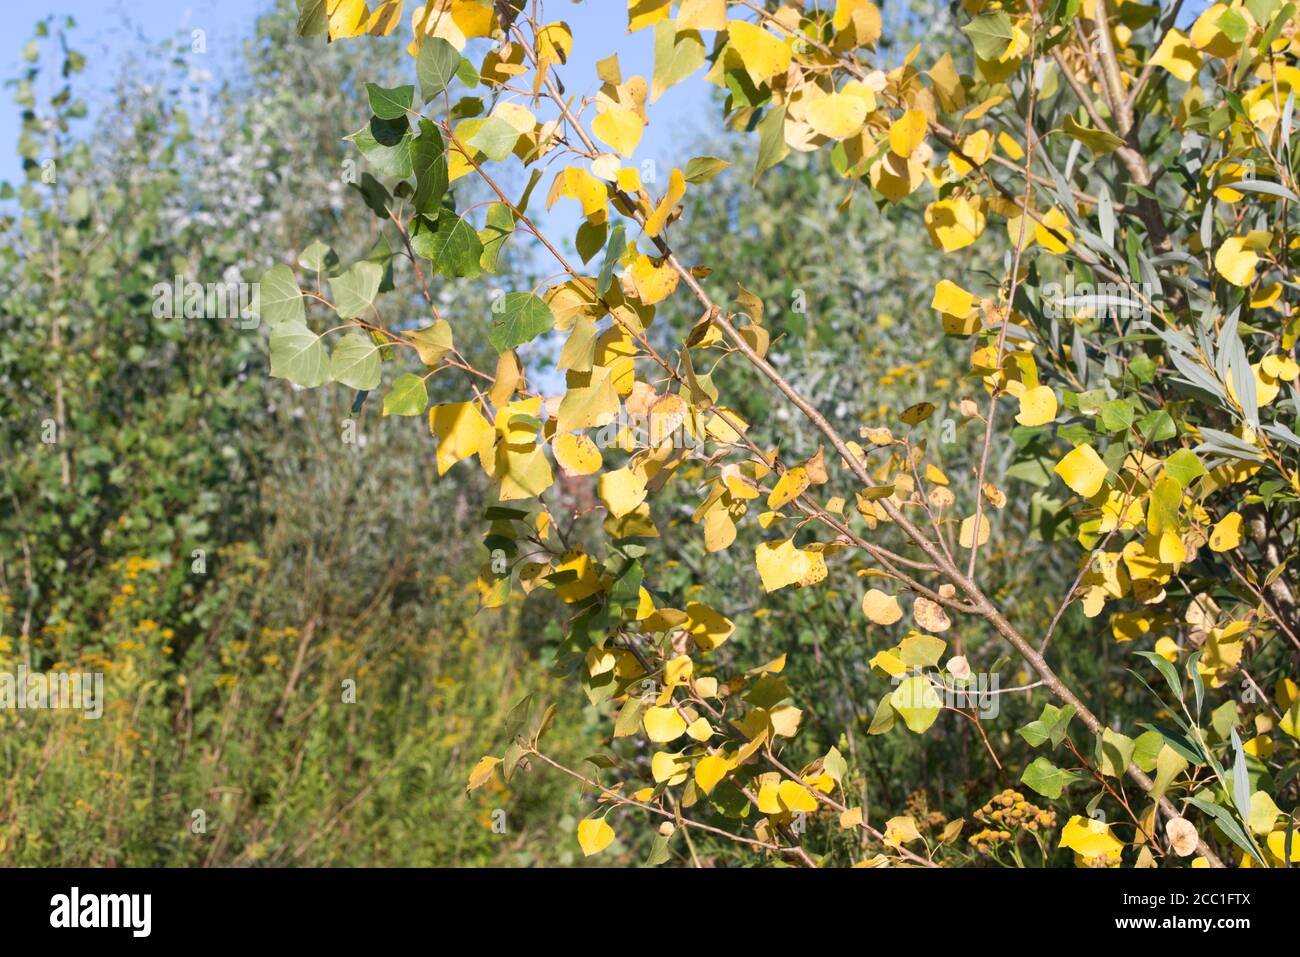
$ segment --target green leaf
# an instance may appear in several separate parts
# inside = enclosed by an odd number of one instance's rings
[[[438,211],[449,184],[448,162],[446,155],[445,143],[438,128],[428,120],[421,120],[419,127],[420,133],[412,145],[412,165],[417,184],[413,204],[416,212],[433,217]]]
[[[997,61],[1010,46],[1013,36],[1011,20],[1005,11],[1000,10],[981,13],[961,29],[971,40],[977,54],[981,59]]]
[[[367,162],[381,175],[402,179],[410,177],[413,172],[411,145],[413,137],[406,119],[382,119],[376,116],[358,131],[344,138],[353,142],[365,157]]]
[[[379,348],[367,334],[355,332],[345,336],[335,345],[331,358],[331,370],[335,381],[360,391],[370,391],[380,384],[381,366]]]
[[[328,29],[328,19],[326,9],[325,0],[297,0],[298,16],[296,27],[296,35],[304,37],[324,35]]]
[[[481,152],[493,161],[502,162],[510,156],[521,134],[517,129],[501,117],[489,116],[465,144]]]
[[[1134,418],[1134,412],[1132,406],[1126,401],[1118,399],[1106,402],[1102,407],[1100,416],[1102,428],[1109,433],[1118,433],[1126,430],[1132,425]]]
[[[1073,116],[1066,115],[1064,122],[1064,130],[1067,135],[1085,145],[1095,156],[1101,156],[1113,152],[1124,145],[1124,141],[1119,137],[1108,131],[1096,129],[1084,126],[1076,121]]]
[[[678,31],[674,20],[663,20],[655,25],[654,40],[654,68],[652,78],[650,102],[654,104],[667,89],[683,80],[705,63],[705,47],[699,32],[695,30]]]
[[[1208,473],[1201,461],[1191,449],[1180,449],[1169,456],[1165,463],[1165,472],[1173,477],[1186,490],[1194,480]]]
[[[1253,842],[1237,820],[1225,809],[1209,801],[1195,797],[1190,797],[1186,800],[1215,819],[1223,833],[1239,847],[1250,855],[1262,866],[1268,867]]]
[[[784,136],[784,123],[786,111],[784,107],[774,107],[768,111],[757,128],[761,138],[753,178],[755,184],[762,174],[782,161],[789,152]]]
[[[1172,693],[1177,701],[1181,701],[1183,694],[1183,686],[1176,669],[1169,661],[1154,652],[1146,651],[1138,651],[1137,654],[1151,662],[1163,676]]]
[[[1074,707],[1068,705],[1062,709],[1050,704],[1045,704],[1038,719],[1018,729],[1018,733],[1033,747],[1037,747],[1049,740],[1054,748],[1063,741],[1075,712]]]
[[[1099,737],[1098,746],[1099,768],[1103,774],[1115,777],[1122,777],[1131,761],[1136,747],[1133,739],[1105,727]]]
[[[452,44],[439,37],[425,37],[418,54],[416,67],[422,100],[427,103],[432,98],[445,90],[461,64],[461,56]]]
[[[372,113],[383,120],[393,120],[403,116],[412,109],[414,89],[410,84],[392,88],[386,88],[367,81],[368,102]]]
[[[1059,798],[1064,787],[1075,779],[1075,775],[1055,766],[1045,756],[1038,756],[1031,764],[1026,767],[1021,777],[1021,782],[1039,794],[1053,800]]]
[[[334,250],[329,246],[319,240],[314,240],[300,252],[298,259],[300,265],[307,269],[318,272],[337,266],[338,258]]]
[[[433,230],[423,227],[411,235],[411,243],[416,253],[430,261],[435,272],[451,278],[473,278],[481,273],[480,259],[483,251],[478,235],[470,223],[450,210],[444,210]]]
[[[293,272],[287,265],[279,264],[266,271],[261,278],[259,297],[261,316],[268,324],[275,325],[285,322],[305,323],[305,305]]]
[[[694,157],[689,161],[684,171],[684,177],[688,183],[697,184],[710,180],[731,166],[730,162],[716,157],[708,156]]]
[[[329,360],[320,338],[302,322],[290,321],[279,324],[272,332],[270,339],[271,375],[305,387],[316,387],[329,382],[331,376]]]
[[[383,267],[376,263],[368,261],[361,261],[356,263],[342,275],[328,279],[334,298],[334,304],[340,318],[345,319],[354,319],[364,314],[374,304],[383,276]]]
[[[407,372],[397,378],[384,398],[383,407],[383,415],[414,416],[422,415],[428,404],[427,388],[423,377]]]
[[[555,319],[548,305],[533,293],[508,293],[499,304],[494,304],[494,320],[489,336],[490,343],[501,353],[518,346],[553,328]]]
[[[484,271],[492,273],[496,272],[500,252],[506,241],[513,232],[515,227],[514,213],[507,204],[498,202],[490,205],[487,210],[485,228],[478,233],[482,248],[480,264]]]
[[[603,298],[609,290],[612,283],[614,269],[618,261],[622,256],[625,249],[625,232],[624,225],[620,222],[614,226],[607,244],[606,253],[597,281],[596,291],[599,298]]]

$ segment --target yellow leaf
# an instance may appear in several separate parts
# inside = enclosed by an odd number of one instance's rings
[[[1057,400],[1053,390],[1047,386],[1037,386],[1022,393],[1019,398],[1020,410],[1015,420],[1022,425],[1031,427],[1045,424],[1054,420],[1057,413]]]
[[[816,100],[809,106],[807,117],[809,123],[818,134],[836,140],[843,140],[855,135],[863,128],[868,112],[868,103],[862,98],[841,93],[834,93]]]
[[[1211,533],[1209,542],[1211,550],[1215,552],[1223,552],[1230,551],[1238,547],[1241,541],[1242,515],[1234,511],[1223,518],[1215,525]]]
[[[942,279],[936,285],[930,308],[960,318],[965,318],[975,311],[976,300],[974,295],[947,279]]]
[[[553,449],[557,464],[568,474],[578,476],[592,475],[599,471],[603,463],[601,452],[589,436],[566,433],[557,437],[553,443]]]
[[[592,132],[602,141],[626,158],[632,156],[643,135],[644,125],[638,114],[628,109],[610,108],[597,115],[591,124]]]
[[[1054,207],[1042,216],[1042,222],[1034,221],[1034,237],[1039,244],[1052,253],[1061,254],[1068,250],[1066,243],[1074,241],[1074,235],[1069,228],[1070,224],[1068,216],[1058,208]]]
[[[924,141],[927,124],[926,114],[919,110],[911,110],[906,112],[897,120],[892,123],[888,135],[891,150],[896,155],[905,158],[910,157],[913,151]]]
[[[431,432],[440,440],[435,455],[439,475],[443,475],[455,463],[473,454],[491,450],[495,435],[495,430],[480,413],[474,403],[467,402],[435,406],[429,410],[429,425]]]
[[[687,735],[697,742],[703,742],[708,740],[714,733],[713,728],[705,718],[699,717],[690,724],[687,728]]]
[[[647,220],[645,227],[646,235],[653,238],[658,236],[662,231],[672,213],[684,196],[686,189],[686,182],[683,174],[680,169],[675,168],[670,175],[670,182],[668,192],[653,213]]]
[[[481,786],[491,779],[495,767],[500,763],[500,759],[492,756],[483,756],[476,764],[468,777],[467,790],[473,790]]]
[[[656,752],[652,757],[651,770],[653,779],[657,783],[667,783],[674,786],[685,782],[690,770],[690,761],[683,755],[664,752]]]
[[[946,252],[951,252],[971,245],[983,232],[987,222],[983,210],[965,199],[941,200],[930,204],[926,207],[924,218],[932,243]]]
[[[1099,491],[1106,477],[1108,470],[1104,462],[1091,445],[1085,444],[1074,449],[1057,464],[1054,470],[1073,491],[1085,498],[1090,498]]]
[[[705,794],[709,794],[728,772],[730,768],[728,762],[724,759],[715,755],[707,755],[700,759],[695,768],[695,782]]]
[[[585,856],[592,856],[605,849],[614,839],[615,835],[613,830],[604,819],[596,818],[590,818],[580,821],[577,827],[577,835],[579,843]]]
[[[1202,55],[1191,43],[1186,35],[1180,30],[1171,28],[1165,35],[1158,49],[1149,62],[1164,69],[1183,82],[1190,82],[1200,70],[1202,63]]]
[[[783,780],[778,787],[778,798],[782,805],[789,811],[806,813],[815,812],[818,808],[817,800],[808,788],[798,782],[791,780]]]
[[[1105,822],[1076,815],[1070,818],[1062,832],[1060,847],[1072,849],[1085,858],[1105,857],[1117,859],[1125,845],[1111,834],[1109,827]]]
[[[1246,237],[1235,236],[1227,239],[1220,247],[1214,258],[1215,267],[1219,274],[1231,284],[1241,287],[1249,286],[1254,277],[1255,268],[1260,258],[1252,249],[1245,248]]]
[[[328,22],[328,35],[330,39],[354,37],[364,33],[368,16],[368,11],[364,0],[330,0],[327,10]]]
[[[959,534],[959,543],[962,548],[969,549],[975,547],[975,516],[971,515],[962,521]],[[990,536],[990,526],[986,515],[981,514],[979,532],[978,545],[982,546],[987,543]]]
[[[794,584],[810,584],[825,577],[826,571],[823,553],[795,548],[792,538],[783,541],[760,543],[756,549],[756,562],[764,590],[770,592]]]
[[[688,602],[685,611],[687,617],[684,627],[703,651],[711,651],[725,642],[735,632],[735,625],[730,619],[715,610],[697,602]]]
[[[646,481],[642,476],[625,467],[601,475],[598,481],[598,494],[613,517],[621,517],[631,512],[645,500],[647,492]]]
[[[669,707],[654,707],[647,710],[643,716],[643,725],[650,740],[656,743],[668,743],[680,737],[687,730],[687,722],[675,708]]]
[[[628,17],[629,21],[628,32],[634,32],[652,25],[669,17],[671,13],[671,0],[628,0]]]
[[[755,84],[760,84],[768,79],[786,72],[791,63],[791,48],[789,44],[759,26],[743,21],[732,21],[727,24],[728,44],[736,51]]]
[[[667,298],[675,291],[679,278],[674,268],[666,262],[656,265],[647,255],[640,255],[630,270],[630,277],[639,299],[646,305],[653,305]]]
[[[789,470],[778,480],[768,498],[767,502],[769,509],[779,509],[800,496],[809,486],[811,481],[807,470],[802,467],[796,467]]]
[[[865,616],[874,623],[880,625],[891,625],[902,619],[903,613],[896,596],[889,595],[874,588],[867,591],[862,600],[862,609]]]
[[[718,31],[726,28],[726,0],[683,0],[677,18],[677,33],[687,30],[703,30]]]

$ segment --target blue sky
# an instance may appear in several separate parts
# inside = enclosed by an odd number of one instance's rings
[[[20,4],[16,1],[6,13],[6,29],[0,37],[0,77],[14,77],[23,67],[20,54],[38,20],[50,15],[72,15],[77,21],[72,44],[88,56],[89,65],[82,92],[106,87],[123,55],[202,27],[211,53],[235,52],[257,14],[273,6],[271,0],[109,0],[29,0]],[[572,59],[559,73],[572,93],[593,93],[597,87],[595,63],[612,52],[619,52],[624,75],[651,75],[653,31],[648,29],[629,35],[626,31],[626,6],[619,0],[588,0],[579,4],[553,2],[548,5],[548,16],[569,21],[575,37]],[[662,169],[682,164],[693,154],[690,148],[717,121],[708,105],[708,86],[698,81],[702,74],[666,93],[650,111],[650,123],[637,154],[638,163],[652,158]],[[21,166],[15,151],[20,122],[8,94],[0,105],[0,180],[21,181]],[[406,22],[398,30],[410,31]]]

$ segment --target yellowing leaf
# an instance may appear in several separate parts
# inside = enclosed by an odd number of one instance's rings
[[[922,675],[913,675],[902,682],[893,692],[890,697],[890,702],[894,709],[903,719],[908,728],[915,733],[922,733],[932,725],[942,708],[942,700],[927,678]]]
[[[1214,262],[1216,270],[1227,282],[1240,287],[1249,286],[1254,277],[1254,273],[1259,257],[1254,251],[1245,247],[1246,237],[1234,236],[1224,241],[1215,256]]]
[[[646,481],[642,476],[625,467],[601,475],[598,481],[598,494],[614,517],[621,517],[633,511],[645,500],[647,492]]]
[[[467,402],[435,406],[429,410],[429,426],[431,431],[439,440],[436,455],[436,462],[439,475],[443,475],[455,463],[473,454],[491,450],[495,435],[495,430],[480,413],[474,403]]]
[[[604,819],[596,818],[590,818],[580,821],[577,827],[577,835],[579,843],[585,856],[592,856],[605,849],[614,839],[615,835],[613,830]]]
[[[1223,518],[1215,525],[1211,533],[1209,542],[1211,550],[1215,552],[1223,552],[1230,551],[1238,547],[1241,541],[1242,515],[1234,511]]]
[[[680,737],[687,730],[687,723],[680,713],[673,707],[654,707],[647,710],[643,716],[643,725],[650,740],[656,743],[668,743]]]
[[[1054,391],[1048,386],[1038,386],[1022,392],[1019,398],[1020,410],[1015,420],[1022,425],[1031,427],[1045,424],[1055,419],[1058,406]]]
[[[868,103],[864,98],[840,93],[834,93],[816,100],[809,106],[807,117],[809,123],[818,134],[836,140],[844,140],[858,133],[864,125],[868,111]]]
[[[1074,449],[1064,457],[1055,467],[1055,471],[1071,489],[1084,498],[1090,498],[1099,491],[1106,477],[1108,470],[1104,462],[1091,445],[1085,444]]]
[[[626,158],[632,156],[643,135],[644,125],[639,115],[630,109],[610,108],[598,114],[592,122],[591,127],[593,133],[602,141]]]

